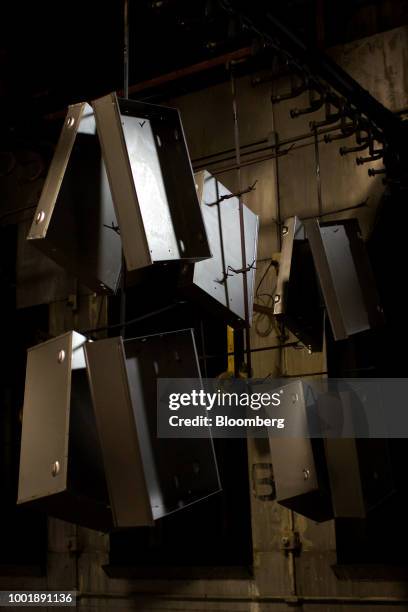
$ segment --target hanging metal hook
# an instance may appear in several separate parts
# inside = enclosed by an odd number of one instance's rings
[[[211,203],[207,203],[206,205],[210,207],[220,204],[223,201],[233,198],[239,198],[243,195],[250,192],[255,190],[257,181],[259,180],[255,180],[253,184],[249,186],[245,189],[237,192],[221,196],[220,198],[215,201]]]

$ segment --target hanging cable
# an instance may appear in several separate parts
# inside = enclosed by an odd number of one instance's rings
[[[124,36],[123,45],[123,59],[124,81],[124,97],[128,99],[129,91],[129,0],[124,0],[123,13]],[[125,333],[126,309],[126,263],[123,250],[123,244],[122,247],[122,265],[121,284],[120,307],[120,334],[124,337]]]
[[[184,301],[179,301],[174,303],[156,310],[126,321],[121,322],[117,324],[113,324],[84,330],[80,330],[79,333],[85,336],[103,331],[121,328],[135,324],[150,318],[152,318],[177,307],[177,306],[187,303]]]

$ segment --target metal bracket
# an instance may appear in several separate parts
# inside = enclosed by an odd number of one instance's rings
[[[253,269],[256,269],[255,262],[256,264],[256,260],[254,260],[250,265],[243,268],[237,269],[232,268],[230,265],[227,268],[227,270],[224,274],[222,279],[217,279],[214,281],[220,284],[221,284],[225,283],[226,279],[234,274],[240,274],[246,273]],[[229,274],[229,272],[232,272],[233,274]]]
[[[300,552],[301,546],[301,542],[299,532],[295,531],[288,530],[283,532],[281,539],[281,549],[286,552],[296,553]]]
[[[246,189],[237,192],[224,195],[215,201],[211,203],[207,203],[206,205],[210,207],[215,206],[221,203],[222,201],[227,200],[233,198],[239,198],[243,195],[252,191],[256,189],[256,184],[259,180],[255,180],[253,184],[248,186]]]
[[[116,233],[119,235],[120,235],[120,230],[119,225],[115,224],[112,220],[111,225],[103,224],[103,227],[110,229],[111,229]]]

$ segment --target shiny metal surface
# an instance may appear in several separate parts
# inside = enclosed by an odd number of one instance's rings
[[[114,293],[119,285],[121,270],[121,241],[119,235],[115,229],[117,225],[115,213],[96,131],[95,120],[92,109],[89,105],[82,103],[69,107],[68,111],[33,221],[27,238],[44,253],[94,291],[100,293]]]
[[[34,347],[28,351],[23,417],[17,504],[29,504],[37,506],[53,516],[92,528],[105,530],[111,527],[112,521],[109,507],[103,466],[85,368],[84,349],[86,338],[75,332],[70,332]]]
[[[277,501],[281,504],[313,520],[320,521],[328,520],[333,516],[331,504],[330,491],[326,470],[323,440],[309,438],[309,419],[308,408],[313,402],[307,385],[301,381],[296,381],[283,386],[281,396],[281,405],[284,414],[291,414],[291,424],[296,427],[297,437],[276,437],[272,428],[269,441]],[[269,415],[273,417],[273,408]]]
[[[211,259],[195,263],[192,270],[186,269],[182,275],[182,283],[186,291],[212,309],[216,309],[232,323],[243,322],[245,318],[243,275],[233,270],[242,270],[242,259],[240,239],[239,207],[238,198],[231,195],[227,188],[208,172],[204,171],[196,174],[195,179],[201,204],[201,208],[212,255]],[[259,218],[244,205],[244,219],[248,293],[250,321],[252,321]],[[228,197],[216,205],[212,205],[224,196]]]
[[[364,244],[361,237],[358,222],[354,219],[339,221],[327,224],[320,224],[316,218],[305,222],[306,233],[311,246],[314,261],[335,340],[345,339],[352,335],[369,329],[381,323],[382,316],[374,281]]]
[[[67,479],[67,468],[69,429],[70,390],[71,378],[72,334],[68,333],[56,339],[51,340],[28,351],[24,402],[18,498],[19,503],[48,496],[65,490]],[[63,349],[69,357],[64,363],[58,363],[58,354]],[[60,470],[57,476],[53,478],[52,467],[55,461],[60,462]]]
[[[294,216],[285,220],[282,229],[282,247],[279,264],[279,270],[275,292],[274,311],[275,316],[285,312],[287,304],[288,284],[289,283],[294,241],[297,239],[304,239],[304,230],[303,225],[298,217]]]
[[[106,166],[111,191],[117,219],[121,229],[121,239],[126,265],[129,271],[144,267],[152,263],[148,246],[147,239],[139,207],[130,164],[125,142],[119,109],[117,103],[116,95],[112,94],[91,102],[95,112],[96,124]]]
[[[115,527],[151,525],[155,520],[183,507],[200,500],[220,490],[218,471],[212,441],[208,439],[166,439],[157,437],[157,378],[199,377],[199,370],[194,341],[191,329],[177,332],[127,340],[111,338],[86,345],[86,355],[97,422],[102,448]]]
[[[28,239],[37,239],[45,237],[49,226],[64,176],[79,128],[80,121],[87,106],[85,102],[70,106],[65,121],[49,170],[33,220]]]
[[[177,241],[173,225],[159,158],[156,146],[162,146],[160,139],[154,135],[151,120],[125,115],[121,119],[135,188],[152,261],[163,261],[183,257],[183,252]]]
[[[196,261],[210,257],[210,253],[181,122],[178,110],[129,100],[117,99],[114,93],[92,102],[96,117],[97,126],[120,227],[124,253],[128,270],[132,271],[156,262],[179,260]]]

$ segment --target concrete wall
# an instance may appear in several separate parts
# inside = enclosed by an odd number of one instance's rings
[[[334,529],[333,523],[316,524],[281,507],[272,501],[261,501],[250,492],[254,551],[254,579],[170,580],[109,580],[101,567],[107,560],[108,537],[55,520],[49,522],[49,552],[47,577],[35,579],[0,579],[0,588],[72,588],[82,592],[80,607],[85,610],[140,610],[144,612],[161,610],[282,612],[301,602],[298,609],[337,612],[344,610],[390,610],[400,599],[400,609],[408,609],[407,584],[402,582],[337,580],[332,568],[336,561]],[[257,272],[258,281],[273,254],[279,250],[278,220],[290,215],[313,215],[319,212],[315,152],[313,137],[298,141],[284,156],[243,166],[241,186],[245,187],[257,180],[256,190],[244,197],[245,203],[261,217]],[[408,107],[407,28],[402,28],[332,50],[332,55],[365,87],[393,110]],[[224,169],[234,164],[234,160],[212,164],[205,157],[234,147],[233,126],[230,83],[226,83],[170,101],[180,108],[194,166],[219,172],[220,179],[232,190],[237,190],[236,171]],[[273,106],[270,102],[271,92],[285,91],[288,82],[268,83],[253,87],[249,76],[237,80],[237,96],[241,146],[264,140],[265,144],[243,149],[243,153],[264,148],[278,136],[280,142],[309,131],[309,121],[318,115],[293,120],[289,118],[289,108],[306,104],[303,98]],[[328,145],[319,142],[322,201],[322,213],[352,206],[367,200],[367,206],[357,210],[365,235],[369,232],[375,209],[382,191],[381,178],[368,179],[366,166],[356,167],[353,156],[339,157],[338,148],[347,141]],[[288,348],[287,349],[254,353],[253,364],[255,376],[317,372],[325,369],[324,354]],[[251,335],[254,349],[279,343],[274,322],[263,315],[255,315]],[[299,530],[302,543],[301,554],[295,557],[282,551],[281,540],[284,531]],[[267,444],[262,441],[249,441],[249,474],[254,464],[270,461]],[[57,306],[52,317],[54,332],[59,333],[70,324]],[[260,293],[274,294],[275,275],[271,267]],[[241,157],[244,163],[270,155],[272,151],[267,149]],[[90,299],[82,307],[92,324],[96,307]],[[256,300],[269,306],[273,298],[264,295]],[[280,153],[290,147],[283,144]]]

